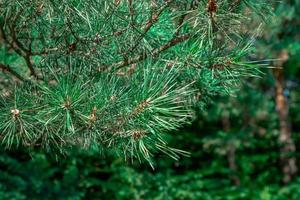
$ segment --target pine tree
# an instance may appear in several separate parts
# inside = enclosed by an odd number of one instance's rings
[[[245,60],[246,56],[253,52],[254,38],[247,37],[247,30],[241,30],[242,25],[248,21],[249,12],[255,12],[264,17],[271,9],[267,7],[268,2],[241,0],[211,0],[205,1],[183,0],[71,0],[48,0],[44,1],[32,0],[3,0],[0,5],[1,60],[0,68],[3,72],[2,80],[14,82],[13,86],[5,85],[0,102],[0,139],[5,148],[24,147],[28,149],[41,148],[55,152],[67,152],[69,147],[76,146],[88,148],[94,147],[111,150],[122,155],[127,159],[145,159],[151,163],[153,153],[161,151],[176,159],[185,152],[168,146],[164,139],[165,134],[191,122],[197,110],[202,107],[216,95],[227,94],[236,89],[242,76],[255,76],[259,71],[255,62]]]
[[[266,34],[264,42],[272,47],[269,53],[280,60],[273,63],[276,68],[273,70],[273,74],[275,85],[275,92],[276,110],[278,115],[279,127],[279,136],[278,140],[280,144],[280,162],[283,175],[282,182],[286,184],[292,181],[293,178],[296,177],[298,169],[297,164],[296,149],[296,145],[293,139],[293,132],[290,119],[288,98],[285,94],[287,87],[286,81],[288,72],[292,75],[297,73],[299,66],[298,64],[299,60],[298,56],[300,51],[300,43],[295,38],[299,37],[298,29],[296,28],[300,21],[299,9],[300,7],[300,1],[294,0],[286,2],[285,4],[277,3],[275,12],[277,13],[277,17],[272,22],[268,28],[272,30],[270,34]],[[291,66],[291,62],[294,64]]]

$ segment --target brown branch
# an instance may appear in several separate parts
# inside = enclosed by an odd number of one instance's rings
[[[14,27],[11,27],[11,31],[12,35],[13,43],[14,44],[16,45],[14,49],[16,49],[16,46],[20,51],[20,55],[24,58],[28,68],[29,68],[30,72],[30,74],[34,76],[36,78],[38,78],[34,68],[33,65],[33,64],[30,58],[31,56],[31,51],[30,49],[26,49],[23,45],[17,38],[16,33]]]
[[[1,71],[6,72],[10,74],[20,81],[24,81],[24,79],[20,74],[15,71],[8,65],[7,65],[0,63],[0,67]]]
[[[185,34],[177,37],[176,36],[168,42],[158,48],[154,49],[151,53],[152,56],[156,56],[160,54],[162,52],[184,41],[185,41],[191,37],[191,34]],[[146,59],[148,56],[148,55],[143,53],[133,58],[123,61],[118,62],[108,66],[103,66],[107,68],[104,70],[105,71],[117,70],[127,66],[141,61]],[[99,68],[99,71],[103,71],[103,68]]]
[[[12,26],[9,27],[10,33],[11,33],[10,35],[12,39],[12,41],[10,41],[5,33],[3,24],[0,24],[0,27],[1,37],[7,45],[8,45],[19,55],[25,59],[26,64],[30,71],[30,74],[34,76],[35,78],[39,78],[38,77],[33,66],[33,64],[30,58],[33,55],[31,51],[31,47],[28,49],[26,49],[22,43],[18,40],[15,29],[15,25],[19,15],[17,14],[13,20],[12,21]],[[20,13],[23,11],[21,10],[18,12]]]
[[[141,40],[144,38],[147,33],[158,20],[159,17],[163,12],[173,1],[174,0],[170,0],[170,2],[169,0],[165,6],[164,6],[156,13],[151,14],[151,15],[148,21],[147,22],[142,34],[140,36],[137,40],[137,41],[129,50],[129,52],[131,52],[136,49],[138,45],[139,45]]]
[[[210,20],[212,25],[212,29],[214,33],[215,32],[217,31],[217,27],[215,17],[215,15],[218,9],[218,5],[216,1],[217,0],[208,0],[207,8],[206,9],[209,14]]]
[[[197,9],[197,8],[199,4],[200,3],[196,0],[193,0],[189,5],[187,1],[186,7],[187,11],[187,12],[181,15],[178,21],[178,24],[174,35],[177,36],[179,35],[181,29],[184,24],[185,21],[189,14],[189,12],[194,10]]]
[[[231,12],[234,11],[241,2],[243,0],[236,0],[232,3],[231,4],[229,7],[229,11]]]
[[[133,20],[134,12],[133,4],[133,0],[128,0],[129,12],[131,19],[132,20]]]
[[[169,42],[162,46],[156,49],[152,52],[153,55],[157,55],[163,51],[164,51],[170,48],[171,47],[172,47],[190,38],[191,34],[185,34],[177,37],[175,37],[169,41]]]
[[[183,25],[186,18],[188,16],[188,12],[187,12],[182,15],[180,17],[178,21],[177,29],[176,29],[175,33],[176,37],[179,33],[181,29],[182,25]],[[196,5],[194,5],[194,1],[192,1],[190,5],[190,8],[188,8],[188,11],[190,11],[196,8]],[[188,5],[187,3],[186,5]]]
[[[24,57],[26,64],[30,71],[30,75],[34,76],[35,78],[39,79],[39,78],[36,73],[34,67],[34,66],[31,60],[30,56],[31,56],[30,54],[26,54],[26,56]]]
[[[105,35],[100,37],[100,32],[96,33],[94,37],[92,38],[79,38],[80,41],[87,42],[94,42],[96,46],[97,45],[98,45],[106,40],[110,39],[111,37],[115,37],[120,36],[128,30],[127,26],[126,28],[112,32],[111,34]],[[137,40],[138,41],[140,41],[157,21],[159,16],[160,16],[164,9],[169,6],[170,2],[171,4],[173,0],[168,0],[170,1],[166,1],[166,5],[161,8],[158,12],[150,16],[149,20],[142,24],[142,26],[145,26],[143,32]],[[139,42],[137,42],[127,51],[132,51],[138,46]],[[118,6],[121,1],[122,0],[115,0],[116,7],[117,6]]]

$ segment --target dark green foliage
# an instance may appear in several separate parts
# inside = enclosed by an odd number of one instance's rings
[[[89,148],[110,149],[131,159],[146,160],[152,165],[151,156],[159,150],[175,159],[179,158],[178,154],[186,154],[186,152],[166,146],[165,133],[176,130],[194,119],[194,111],[200,106],[201,110],[211,97],[221,94],[229,94],[239,86],[240,77],[258,76],[257,62],[244,60],[246,56],[253,52],[253,39],[245,33],[241,33],[240,29],[245,22],[249,21],[241,10],[235,8],[239,2],[223,1],[217,3],[213,1],[162,1],[158,0],[136,1],[89,0],[85,1],[38,1],[26,0],[21,2],[16,0],[10,1],[4,0],[1,4],[0,28],[1,32],[1,47],[4,58],[1,62],[1,69],[5,72],[21,82],[17,90],[7,86],[2,96],[3,101],[0,111],[1,123],[0,127],[1,141],[5,148],[19,147],[34,148],[41,147],[49,151],[65,153],[70,147],[79,146]],[[262,12],[245,0],[240,6],[249,7],[252,13]],[[23,60],[17,69],[14,60]]]
[[[139,16],[130,16],[127,1],[121,1],[120,7],[115,7],[112,1],[70,1],[25,1],[6,1],[8,7],[0,7],[13,16],[22,4],[28,4],[24,16],[43,15],[27,23],[19,23],[20,28],[25,26],[24,32],[17,32],[23,44],[30,42],[22,37],[30,35],[37,37],[34,47],[36,51],[44,51],[38,45],[44,45],[48,48],[59,47],[48,56],[42,55],[31,57],[38,75],[44,80],[37,80],[30,75],[24,58],[8,46],[1,43],[1,63],[8,65],[26,79],[22,84],[11,88],[11,74],[7,71],[0,75],[3,97],[0,102],[0,123],[2,133],[3,148],[0,155],[0,199],[162,199],[229,200],[252,199],[273,200],[300,199],[300,180],[298,176],[286,186],[281,183],[283,175],[279,164],[280,156],[280,146],[278,142],[279,126],[274,97],[274,79],[267,68],[256,69],[256,59],[275,58],[258,62],[262,66],[276,64],[278,53],[283,50],[290,56],[284,65],[287,83],[285,94],[288,98],[294,142],[298,148],[300,144],[299,83],[299,29],[299,1],[276,2],[255,0],[230,1],[218,0],[217,22],[214,26],[206,1],[191,1],[175,1],[162,12],[157,23],[152,26],[146,34],[141,33],[141,24],[145,24],[151,14],[147,1],[133,1]],[[152,51],[171,41],[179,25],[179,35],[192,32],[193,36],[157,55]],[[129,49],[134,48],[128,55],[129,60],[142,54],[148,58],[136,64],[118,68],[126,59],[122,53]],[[97,34],[93,27],[102,28],[100,36],[104,43],[93,53],[93,42],[84,40]],[[249,35],[259,36],[257,28],[262,18],[266,22],[254,48],[255,37],[249,39]],[[115,68],[112,73],[98,72],[99,64],[104,68],[109,67]],[[57,31],[57,37],[39,41],[39,36],[46,37]],[[147,159],[155,169],[135,161]],[[118,30],[125,31],[113,38],[105,37]],[[51,12],[52,22],[48,23],[47,8],[55,8]],[[274,18],[268,18],[272,5],[276,6]],[[57,24],[57,30],[45,32],[52,23]],[[158,1],[157,12],[168,1]],[[188,20],[180,25],[180,16],[186,15]],[[13,118],[17,113],[16,108],[22,108],[20,117]],[[299,159],[299,150],[292,155]],[[187,11],[191,6],[196,6],[194,11]],[[255,10],[255,17],[248,9]],[[252,80],[252,76],[264,78]],[[66,21],[72,27],[64,26]],[[32,10],[42,10],[35,14]],[[5,26],[7,34],[11,31]],[[178,154],[188,156],[179,158]],[[232,2],[240,2],[235,6]],[[102,13],[95,16],[96,11]],[[66,37],[58,36],[65,33]]]

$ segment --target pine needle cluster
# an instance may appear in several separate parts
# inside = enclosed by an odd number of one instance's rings
[[[0,101],[0,139],[3,146],[7,148],[16,147],[41,148],[63,152],[74,146],[90,148],[95,146],[104,149],[110,149],[123,155],[127,159],[151,160],[153,153],[161,151],[176,159],[186,152],[166,146],[164,135],[181,127],[194,119],[196,109],[215,95],[229,93],[238,86],[240,77],[256,76],[259,71],[255,62],[248,62],[245,58],[253,52],[253,38],[249,38],[244,26],[251,12],[266,13],[266,2],[242,0],[238,1],[230,0],[108,0],[3,0],[0,4],[0,14],[1,52],[3,59],[0,63],[0,68],[3,72],[3,78],[15,80],[15,87],[6,86]],[[14,58],[20,60],[17,64],[8,58]]]

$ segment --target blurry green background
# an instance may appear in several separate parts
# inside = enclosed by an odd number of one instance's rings
[[[148,164],[127,163],[117,156],[108,154],[100,155],[97,150],[83,150],[75,149],[70,155],[57,157],[50,154],[39,152],[29,154],[20,150],[0,151],[0,199],[18,200],[25,199],[151,199],[202,199],[206,200],[225,199],[252,199],[273,200],[300,199],[300,176],[296,177],[286,185],[282,183],[283,174],[279,164],[280,148],[278,140],[280,132],[278,114],[276,110],[275,78],[270,68],[261,68],[264,73],[260,79],[244,79],[243,88],[232,97],[218,97],[203,111],[198,111],[198,118],[191,126],[187,127],[176,133],[170,133],[169,143],[173,146],[191,152],[191,156],[175,161],[164,155],[156,155],[156,167],[153,171]],[[264,28],[262,36],[257,38],[257,59],[278,58],[284,53],[286,61],[265,61],[265,64],[282,67],[284,74],[284,91],[289,109],[289,121],[292,127],[292,138],[297,148],[300,144],[300,0],[290,0],[277,6],[274,19]],[[298,159],[297,165],[300,170],[300,153],[298,149],[292,156]],[[19,62],[13,60],[5,62]],[[5,86],[5,82],[0,85]]]

